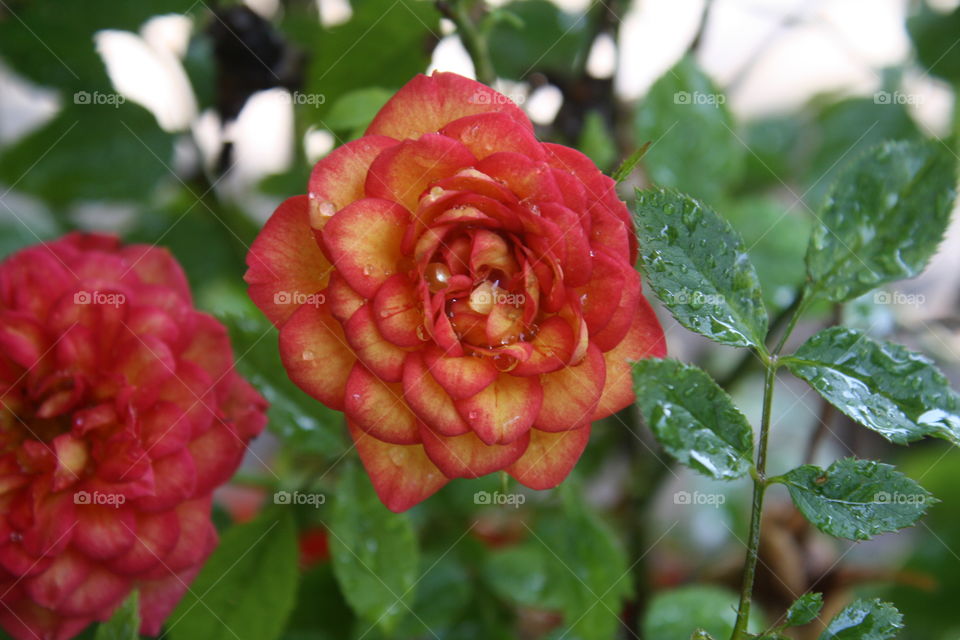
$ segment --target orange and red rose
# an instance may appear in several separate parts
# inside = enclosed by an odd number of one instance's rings
[[[250,439],[265,426],[265,400],[234,371],[232,351],[225,328],[215,318],[194,309],[184,273],[167,251],[141,245],[124,246],[111,236],[71,234],[58,241],[25,249],[0,264],[0,626],[18,640],[71,638],[94,620],[105,620],[134,588],[140,592],[141,632],[155,636],[215,545],[217,537],[210,515],[212,491],[234,473]]]
[[[476,477],[503,469],[529,488],[555,487],[571,470],[587,443],[592,422],[629,405],[633,399],[629,361],[665,354],[662,330],[643,294],[635,263],[637,249],[630,215],[616,194],[614,182],[581,153],[564,146],[539,142],[527,117],[516,105],[486,86],[451,73],[415,77],[382,108],[363,137],[343,145],[315,165],[306,195],[289,199],[272,215],[249,253],[247,278],[252,299],[280,329],[280,352],[289,375],[302,389],[328,406],[344,412],[359,454],[383,503],[399,512],[430,496],[451,478]]]

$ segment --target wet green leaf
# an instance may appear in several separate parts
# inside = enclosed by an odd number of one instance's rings
[[[723,480],[741,477],[749,472],[752,459],[752,430],[746,419],[727,394],[702,369],[673,360],[645,359],[634,364],[634,382],[637,393],[637,402],[648,424],[663,447],[682,463],[706,475]]]
[[[652,143],[644,161],[650,180],[657,185],[674,188],[714,203],[739,179],[743,166],[745,147],[737,138],[733,120],[726,103],[726,98],[691,58],[685,57],[656,81],[638,107],[634,119],[635,143]]]
[[[346,599],[355,613],[370,624],[378,626],[389,635],[409,612],[415,597],[415,587],[418,577],[419,551],[409,516],[392,513],[378,499],[365,473],[353,464],[345,468],[337,484],[332,517],[329,523],[331,553],[336,577]]]
[[[812,290],[829,300],[839,302],[858,296],[884,283],[915,276],[923,270],[944,234],[956,194],[957,159],[941,141],[918,142],[888,142],[872,149],[843,170],[831,188],[812,235],[806,259]]]
[[[660,299],[682,325],[695,332],[727,345],[762,347],[767,329],[767,315],[762,302],[759,279],[746,253],[743,241],[730,225],[707,206],[689,196],[665,189],[638,191],[634,209],[638,238],[641,250],[641,265],[647,280]]]
[[[903,444],[929,436],[939,437],[960,444],[960,396],[950,388],[949,382],[928,358],[894,343],[874,341],[859,331],[842,327],[832,327],[813,336],[793,355],[784,359],[786,366],[796,375],[804,379],[825,398],[852,419],[875,431],[892,442]]]
[[[805,187],[804,200],[814,208],[819,207],[827,191],[848,164],[864,154],[869,149],[888,140],[920,139],[922,135],[903,101],[905,94],[899,90],[900,80],[891,74],[885,74],[883,85],[873,96],[847,98],[837,101],[830,99],[820,106],[808,128],[802,132],[804,139],[795,141],[795,150],[816,141],[806,165],[806,170],[803,179]]]
[[[167,622],[169,636],[174,640],[202,638],[213,640],[271,640],[279,637],[295,604],[298,575],[298,550],[295,527],[290,509],[270,509],[252,522],[231,527],[222,537],[218,546]]]
[[[774,480],[787,486],[794,503],[808,521],[822,531],[834,536],[855,540],[866,540],[877,534],[894,531],[914,524],[936,500],[929,493],[913,480],[895,470],[892,466],[874,461],[846,458],[837,461],[825,470],[813,465],[803,465]]]
[[[801,626],[812,622],[818,615],[823,607],[823,597],[821,593],[807,593],[803,595],[790,606],[786,614],[784,626]]]
[[[894,606],[876,599],[870,600],[860,599],[844,609],[830,622],[827,628],[820,636],[819,640],[890,640],[896,637],[902,626],[902,616]]]

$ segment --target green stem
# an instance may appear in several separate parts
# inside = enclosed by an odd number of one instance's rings
[[[793,312],[781,336],[769,357],[764,359],[765,373],[763,400],[759,439],[753,477],[754,485],[746,561],[742,580],[740,597],[735,625],[731,640],[746,640],[754,584],[759,555],[763,501],[766,489],[770,483],[766,475],[767,454],[776,372],[780,364],[779,355],[800,318],[814,297],[809,289],[805,287],[795,305],[791,305]]]
[[[766,471],[767,450],[770,426],[772,401],[777,367],[777,358],[774,354],[766,364],[762,413],[755,471],[753,475],[754,485],[750,525],[748,537],[748,548],[742,583],[736,622],[731,640],[745,640],[747,634],[754,582],[759,555],[762,510],[765,491],[767,486]]]
[[[481,82],[489,86],[494,84],[496,77],[487,40],[482,32],[471,18],[467,4],[464,0],[453,0],[449,2],[442,0],[437,0],[436,5],[440,12],[454,23],[463,45],[473,61],[477,78]]]
[[[778,355],[781,351],[795,328],[798,321],[801,316],[806,310],[813,298],[809,289],[806,286],[801,292],[794,305],[791,305],[792,313],[786,326],[772,352],[774,355]]]

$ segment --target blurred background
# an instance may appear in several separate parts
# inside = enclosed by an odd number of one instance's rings
[[[351,455],[337,415],[325,410],[288,383],[276,355],[276,336],[245,297],[243,258],[259,227],[284,197],[305,192],[310,166],[333,148],[359,135],[388,96],[417,73],[440,69],[474,77],[474,67],[452,25],[434,3],[423,0],[163,0],[58,2],[54,0],[0,0],[0,256],[73,229],[101,230],[172,249],[188,273],[198,305],[227,321],[234,336],[239,368],[272,400],[271,428],[234,484],[220,492],[219,522],[224,527],[252,516],[278,485],[326,488]],[[607,172],[645,142],[650,148],[622,195],[650,183],[674,186],[709,202],[741,232],[760,274],[770,315],[776,323],[804,278],[803,258],[811,220],[837,170],[868,147],[887,138],[939,138],[956,151],[960,123],[960,12],[957,0],[512,0],[473,7],[487,29],[500,90],[527,109],[541,138],[579,147]],[[750,483],[714,483],[679,467],[659,450],[631,410],[599,426],[567,489],[531,495],[521,507],[475,505],[475,491],[497,489],[499,478],[455,482],[412,513],[422,552],[423,577],[413,610],[392,638],[672,638],[660,621],[642,620],[651,598],[668,588],[699,584],[677,618],[727,637],[711,616],[728,618],[743,559]],[[907,640],[956,640],[960,635],[954,595],[960,591],[960,454],[939,440],[897,449],[827,408],[801,381],[784,379],[776,397],[770,468],[775,470],[852,455],[892,461],[942,500],[916,528],[856,545],[830,539],[807,527],[780,486],[771,491],[766,512],[758,598],[767,621],[775,622],[793,599],[808,590],[825,592],[828,618],[858,594],[892,600],[905,614]],[[960,222],[957,218],[925,275],[837,308],[823,307],[794,334],[797,343],[835,319],[930,354],[955,382],[960,380]],[[286,638],[377,638],[381,632],[354,618],[329,568],[322,508],[301,513],[303,578]],[[704,366],[722,382],[752,419],[759,416],[759,377],[753,359],[695,337],[662,313],[672,355]],[[567,635],[577,610],[595,616],[597,604],[572,588],[558,561],[603,589],[616,587],[608,635]],[[553,553],[561,532],[601,537],[610,544]],[[562,515],[571,500],[583,502],[586,529]],[[816,622],[795,637],[816,638]]]

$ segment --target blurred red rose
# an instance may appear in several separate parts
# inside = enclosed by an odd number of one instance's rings
[[[280,351],[291,380],[327,406],[344,411],[359,454],[383,503],[399,512],[430,496],[451,478],[479,476],[503,469],[530,488],[545,489],[561,483],[582,453],[593,422],[631,404],[633,397],[629,361],[665,353],[662,329],[643,295],[635,263],[637,249],[631,218],[610,180],[586,156],[568,147],[538,142],[528,118],[514,103],[486,86],[451,73],[415,77],[381,109],[364,136],[333,151],[313,168],[307,195],[288,199],[273,215],[248,254],[250,297],[280,329]]]
[[[233,370],[233,357],[226,330],[215,318],[195,310],[183,271],[166,251],[142,245],[122,246],[115,237],[72,234],[57,241],[22,250],[0,263],[0,601],[0,626],[19,640],[72,638],[92,621],[107,619],[133,588],[140,591],[141,632],[155,636],[215,545],[217,536],[210,517],[211,492],[235,472],[248,443],[265,425],[265,400]]]

